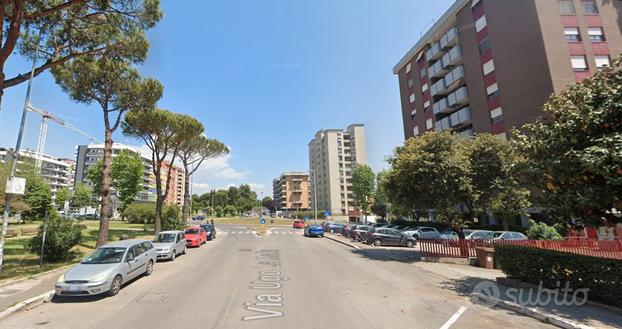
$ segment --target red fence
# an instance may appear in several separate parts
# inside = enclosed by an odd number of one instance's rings
[[[622,260],[622,241],[618,240],[614,241],[590,240],[577,239],[571,240],[557,240],[553,241],[537,240],[516,240],[512,241],[506,240],[495,241],[489,240],[445,240],[441,239],[429,240],[422,239],[417,242],[420,245],[422,256],[433,257],[449,257],[460,258],[475,257],[475,247],[494,247],[495,244],[511,244],[565,252],[595,257],[616,259]]]

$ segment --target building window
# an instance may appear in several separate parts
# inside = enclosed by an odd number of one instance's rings
[[[414,79],[409,79],[408,82],[408,88],[412,88],[414,85]]]
[[[498,83],[495,83],[487,87],[487,93],[488,99],[491,99],[498,96],[499,94]]]
[[[429,109],[431,105],[431,104],[430,100],[428,100],[424,102],[424,111],[430,110]]]
[[[429,88],[428,84],[426,82],[422,87],[422,93],[425,93]]]
[[[496,123],[502,121],[503,119],[503,112],[501,106],[490,111],[490,115],[492,123]]]
[[[571,56],[571,60],[572,68],[576,71],[584,71],[588,70],[588,67],[586,58],[583,54],[578,56]]]
[[[416,127],[413,127],[413,134],[414,136],[418,136],[419,134],[419,130],[418,126],[414,126]]]
[[[420,78],[422,78],[426,76],[426,70],[427,72],[426,68],[422,68],[420,71]]]
[[[406,73],[409,73],[411,71],[411,67],[412,67],[411,63],[408,63],[406,67]]]
[[[581,37],[580,35],[579,28],[577,27],[565,27],[564,30],[565,37],[567,41],[576,42],[577,42],[581,41]]]
[[[480,54],[482,54],[489,49],[490,49],[490,42],[489,38],[487,38],[483,40],[479,43],[479,50]]]
[[[561,15],[574,15],[576,14],[574,6],[573,0],[558,0],[558,5],[559,11]]]
[[[433,122],[432,118],[430,118],[426,120],[426,129],[429,130],[433,128]]]
[[[609,55],[597,55],[595,56],[596,66],[597,68],[610,67],[611,65],[610,59]]]
[[[410,93],[409,99],[410,103],[414,103],[415,101],[415,95],[413,92],[411,95]]]
[[[595,15],[599,13],[597,5],[595,0],[582,0],[582,6],[584,15]]]
[[[494,61],[492,59],[486,63],[482,66],[483,68],[484,77],[491,73],[495,70]]]
[[[475,22],[475,24],[476,32],[480,32],[481,30],[487,26],[486,16],[485,15],[481,17]]]
[[[601,42],[605,41],[605,37],[604,35],[603,28],[601,27],[591,27],[589,28],[588,29],[588,33],[589,37],[592,42]]]

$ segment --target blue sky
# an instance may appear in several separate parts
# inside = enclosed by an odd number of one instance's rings
[[[308,169],[308,143],[318,129],[343,128],[354,122],[366,124],[368,162],[376,171],[386,167],[385,158],[403,139],[398,82],[391,69],[431,24],[454,0],[316,0],[312,1],[264,0],[184,0],[181,6],[178,1],[163,0],[164,20],[148,34],[152,45],[148,59],[140,69],[144,75],[158,78],[166,88],[158,107],[193,115],[205,124],[207,134],[224,142],[233,150],[230,156],[207,163],[194,177],[194,192],[199,193],[233,184],[250,183],[257,191],[271,196],[271,181],[283,171]],[[74,103],[56,85],[47,72],[34,80],[32,104],[54,113],[98,138],[103,139],[102,116],[97,107]],[[22,85],[6,90],[0,113],[0,146],[14,147],[26,87]],[[45,153],[60,157],[73,157],[75,145],[89,142],[82,137],[50,123]],[[35,149],[41,118],[29,113],[24,146]],[[30,64],[13,54],[6,68],[8,77],[26,71]],[[114,141],[140,146],[139,141],[129,140],[118,131]]]

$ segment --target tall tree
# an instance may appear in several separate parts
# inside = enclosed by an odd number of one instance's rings
[[[543,192],[540,203],[545,206],[556,221],[566,223],[571,219],[578,219],[583,225],[599,226],[605,223],[614,223],[622,221],[616,214],[622,211],[622,91],[622,58],[617,58],[611,68],[603,68],[594,76],[572,85],[564,91],[552,97],[544,108],[545,118],[523,127],[523,132],[517,137],[521,149],[529,160],[528,167],[532,185]]]
[[[434,209],[437,218],[451,223],[454,228],[461,234],[465,216],[457,210],[457,206],[472,198],[473,194],[470,176],[470,164],[463,149],[465,138],[448,132],[430,132],[418,137],[407,140],[403,146],[397,148],[394,154],[388,159],[391,166],[384,180],[384,186],[390,199],[391,203],[407,209],[425,211]]]
[[[201,123],[189,116],[175,113],[162,109],[156,109],[152,110],[144,110],[130,111],[126,116],[122,126],[124,134],[142,140],[151,151],[152,155],[152,168],[156,183],[156,210],[154,224],[154,229],[156,234],[160,232],[161,228],[162,209],[169,192],[169,186],[171,186],[173,170],[166,170],[165,182],[162,181],[162,171],[165,166],[172,166],[178,158],[179,150],[184,141],[195,136],[196,132],[201,130]]]
[[[464,150],[471,167],[470,176],[473,189],[473,200],[468,200],[469,208],[482,214],[492,213],[496,218],[500,219],[505,230],[509,229],[509,218],[524,214],[530,205],[530,192],[524,187],[520,169],[524,161],[515,148],[513,143],[502,140],[492,134],[478,134],[473,139],[467,140]]]
[[[105,53],[125,57],[136,62],[142,61],[146,55],[147,43],[144,31],[153,27],[162,17],[158,0],[112,0],[108,1],[92,0],[3,0],[0,6],[0,15],[3,21],[3,26],[0,32],[2,43],[0,50],[0,102],[5,89],[27,81],[30,75],[28,71],[7,79],[5,68],[7,62],[11,55],[18,53],[23,56],[33,57],[38,43],[39,49],[37,56],[42,62],[35,70],[35,76],[47,70],[84,56],[100,55]]]
[[[68,187],[63,187],[57,190],[55,201],[54,202],[57,208],[61,208],[61,210],[64,206],[65,202],[70,200],[72,196],[71,192]]]
[[[375,174],[371,168],[367,165],[358,164],[354,166],[352,173],[352,188],[355,201],[358,206],[362,211],[365,217],[369,211],[373,200],[372,200],[375,193]]]
[[[89,186],[88,186],[83,183],[77,183],[75,188],[71,202],[72,205],[78,208],[81,208],[89,206],[93,203],[93,189]]]
[[[203,135],[203,125],[200,126],[200,131],[195,132],[194,135],[186,140],[182,141],[182,145],[179,148],[179,158],[184,168],[185,176],[185,182],[184,201],[182,209],[182,216],[183,220],[188,221],[190,220],[190,178],[198,169],[205,160],[223,156],[229,153],[229,149],[224,144],[217,140],[213,139],[209,139]]]
[[[140,156],[133,154],[126,150],[122,150],[117,156],[113,158],[111,165],[111,186],[117,191],[117,197],[121,203],[120,211],[123,216],[125,210],[135,199],[142,188],[143,171],[144,169]],[[102,192],[103,180],[103,160],[99,160],[95,165],[89,167],[87,174],[87,178],[91,183],[93,187],[93,193],[99,196]]]
[[[162,96],[163,87],[157,80],[141,77],[139,73],[129,62],[114,58],[106,58],[82,57],[74,61],[54,68],[53,72],[57,82],[64,91],[68,93],[73,100],[88,104],[95,103],[99,105],[103,114],[105,135],[104,144],[103,169],[99,236],[96,244],[100,246],[107,243],[109,220],[112,216],[111,181],[110,173],[111,169],[113,140],[112,135],[119,127],[124,113],[131,110],[144,111],[154,108],[156,103]]]

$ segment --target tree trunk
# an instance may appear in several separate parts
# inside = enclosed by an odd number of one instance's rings
[[[184,200],[182,210],[182,217],[185,222],[189,222],[190,218],[190,214],[192,210],[190,208],[190,197],[191,199],[190,190],[190,175],[188,170],[188,166],[184,164],[185,174],[185,183]]]
[[[162,187],[160,163],[156,164],[154,162],[154,169],[156,165],[158,168],[154,170],[156,182],[156,208],[154,220],[154,229],[156,236],[161,230],[161,221],[162,209],[164,201],[162,194]]]
[[[108,239],[108,235],[109,221],[112,216],[111,181],[110,172],[112,160],[112,146],[113,148],[112,132],[110,129],[106,129],[105,134],[105,141],[103,162],[102,181],[102,191],[100,207],[100,218],[99,233],[97,241],[97,247],[107,244]]]

